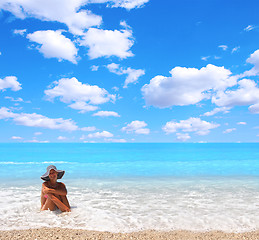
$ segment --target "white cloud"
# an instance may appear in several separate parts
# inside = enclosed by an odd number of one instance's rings
[[[95,131],[96,129],[96,127],[92,126],[88,127],[84,127],[79,130],[84,131],[90,131],[88,132],[92,131]]]
[[[149,0],[109,0],[111,1],[107,1],[111,3],[111,7],[115,7],[126,8],[128,10],[130,10],[134,8],[138,8],[143,7],[145,3],[149,2]]]
[[[182,106],[185,105],[195,104],[205,99],[210,99],[213,92],[219,91],[236,84],[236,77],[231,77],[231,72],[223,67],[219,67],[209,64],[207,66],[200,69],[192,68],[177,67],[173,68],[170,72],[172,76],[170,77],[166,77],[159,75],[150,80],[150,83],[143,86],[141,90],[147,105],[152,105],[160,108],[164,108],[176,105]]]
[[[86,6],[92,3],[98,4],[103,3],[107,3],[107,7],[117,7],[124,8],[128,10],[135,8],[139,8],[145,5],[149,0],[25,0],[27,1],[19,0],[0,0],[0,9],[11,12],[14,16],[21,19],[30,18],[35,18],[44,21],[50,21],[57,22],[65,24],[68,28],[70,32],[76,35],[82,35],[86,29],[96,26],[100,26],[102,22],[102,17],[94,14],[89,10],[85,9]]]
[[[245,72],[243,73],[245,74],[241,74],[241,77],[251,76],[255,76],[259,74],[259,49],[257,50],[253,53],[250,56],[246,61],[246,62],[254,65],[255,66],[251,69]]]
[[[119,88],[115,86],[112,88],[115,92],[119,91]]]
[[[17,125],[21,125],[31,127],[40,127],[49,129],[53,129],[69,131],[73,131],[78,130],[78,126],[70,119],[57,118],[55,119],[49,118],[45,116],[38,114],[34,113],[30,114],[24,113],[12,113],[10,109],[3,107],[1,108],[0,109],[0,119],[12,119]]]
[[[249,111],[254,114],[259,114],[259,103],[252,105],[249,107]]]
[[[234,90],[221,91],[217,93],[217,95],[212,98],[212,102],[219,106],[229,106],[227,107],[250,105],[255,104],[259,102],[259,89],[254,81],[247,79],[243,79],[238,82],[239,88]]]
[[[78,110],[80,110],[79,113],[83,113],[91,111],[94,111],[98,109],[98,107],[96,106],[91,105],[87,104],[85,103],[87,102],[77,102],[73,103],[69,105],[68,106],[73,109]]]
[[[107,57],[116,56],[122,59],[133,56],[133,54],[130,49],[134,43],[134,40],[132,36],[132,31],[127,29],[121,30],[106,30],[94,28],[90,28],[84,35],[80,43],[81,45],[89,48],[88,54],[91,59],[102,57]]]
[[[209,56],[205,56],[207,57],[201,57],[201,60],[206,61],[211,57]]]
[[[129,67],[127,68],[120,67],[119,64],[111,63],[106,66],[110,72],[114,73],[118,75],[122,75],[124,74],[129,75],[126,78],[124,85],[124,88],[127,88],[128,84],[133,83],[135,84],[141,76],[145,74],[145,71],[141,69],[133,69]]]
[[[42,132],[35,132],[34,135],[37,136],[42,135]]]
[[[60,101],[65,103],[70,104],[69,107],[75,109],[80,110],[81,113],[89,111],[95,111],[98,107],[93,105],[99,105],[111,101],[115,101],[116,96],[108,93],[105,89],[101,88],[96,85],[83,84],[73,77],[72,79],[67,78],[63,78],[58,81],[53,82],[53,86],[49,89],[44,91],[45,94],[48,100],[52,100],[58,97]]]
[[[219,45],[218,47],[222,49],[224,51],[225,51],[229,48],[228,47],[227,45]]]
[[[231,52],[231,53],[235,53],[235,52],[239,51],[240,47],[241,46],[236,46],[238,47],[234,47]]]
[[[166,123],[166,125],[162,128],[164,132],[165,132],[168,134],[180,131],[187,132],[194,132],[199,135],[206,135],[210,133],[210,130],[216,128],[220,126],[219,124],[205,121],[200,119],[201,118],[190,118],[186,120],[180,120],[180,122],[176,122],[172,121]]]
[[[98,111],[98,112],[93,114],[93,116],[107,117],[111,116],[116,117],[120,117],[120,116],[117,112],[111,111]]]
[[[0,9],[8,11],[18,18],[23,19],[27,18],[32,17],[39,19],[43,21],[52,21],[66,24],[70,32],[77,35],[82,35],[85,29],[94,26],[99,26],[102,22],[102,18],[94,14],[88,10],[83,10],[82,7],[86,5],[90,1],[84,0],[28,0],[24,1],[18,0],[2,0],[0,3]]]
[[[230,133],[236,130],[236,128],[230,128],[232,129],[227,129],[224,131],[222,132],[225,134]]]
[[[137,134],[144,134],[146,135],[150,133],[150,129],[144,127],[148,126],[147,125],[144,121],[140,121],[136,120],[128,124],[120,130],[127,132],[125,133],[133,133],[133,132]]]
[[[245,29],[244,27],[244,31],[248,32],[256,28],[256,26],[250,25],[248,25]]]
[[[32,139],[32,140],[23,141],[26,143],[50,143],[48,142],[50,141],[46,140],[41,141],[36,139]]]
[[[225,113],[229,113],[229,110],[232,108],[228,107],[223,107],[219,108],[216,108],[209,112],[204,113],[202,116],[212,116],[220,112],[223,112],[225,115]]]
[[[15,34],[21,35],[21,36],[25,35],[25,34],[27,31],[27,29],[19,29],[21,30],[16,29],[12,32]]]
[[[17,77],[13,76],[8,76],[3,79],[0,78],[0,91],[5,91],[5,89],[9,88],[13,91],[18,91],[22,89],[21,86],[21,84],[17,81]]]
[[[67,38],[63,35],[61,30],[54,31],[50,30],[46,30],[48,31],[37,31],[33,33],[27,35],[27,37],[30,41],[38,43],[39,45],[41,45],[36,48],[47,58],[58,58],[59,61],[63,60],[67,60],[75,64],[77,63],[77,54],[78,50],[70,39]]]
[[[191,138],[188,133],[176,133],[177,139],[181,141],[186,141],[190,139]]]
[[[22,140],[23,138],[19,136],[12,136],[11,139],[16,140]]]
[[[91,71],[98,71],[99,67],[100,66],[94,65],[91,66]]]
[[[67,137],[61,136],[60,135],[57,139],[57,140],[61,140],[62,141],[67,140]]]
[[[5,99],[7,99],[13,102],[24,102],[22,98],[18,97],[17,99],[13,98],[14,97],[5,96]]]
[[[246,125],[248,123],[244,122],[239,122],[236,124],[241,125]]]
[[[113,137],[113,134],[107,131],[101,131],[103,132],[98,132],[90,134],[89,133],[87,137],[90,138],[109,138]]]
[[[105,139],[106,142],[119,143],[123,143],[128,142],[124,139],[112,139],[108,138],[110,139]]]

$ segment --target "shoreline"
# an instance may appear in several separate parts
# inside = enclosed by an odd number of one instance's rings
[[[39,228],[23,230],[12,230],[0,231],[0,240],[6,240],[10,239],[30,240],[61,239],[87,239],[104,240],[111,239],[124,240],[133,239],[144,240],[148,239],[157,240],[198,240],[196,239],[205,240],[217,240],[221,239],[236,240],[259,240],[259,230],[249,232],[237,233],[231,233],[220,231],[211,231],[197,232],[185,230],[164,231],[148,230],[138,232],[124,233],[118,233],[95,231],[78,229],[58,228],[44,228]]]

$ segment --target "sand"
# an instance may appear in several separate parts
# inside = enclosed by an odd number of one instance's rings
[[[118,233],[102,232],[82,230],[73,229],[53,228],[41,228],[39,229],[20,230],[4,231],[0,231],[0,239],[22,239],[31,240],[29,239],[38,240],[60,239],[62,240],[73,239],[106,240],[110,239],[123,240],[130,240],[135,239],[142,240],[146,239],[155,240],[199,240],[197,239],[206,240],[258,240],[259,238],[259,231],[242,233],[226,233],[219,231],[200,232],[182,231],[177,231],[163,232],[150,230],[146,231],[130,233]]]

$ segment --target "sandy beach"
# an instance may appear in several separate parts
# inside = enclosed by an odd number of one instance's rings
[[[242,233],[227,233],[219,231],[198,232],[186,231],[171,231],[167,232],[153,231],[153,230],[137,232],[129,233],[119,233],[103,232],[83,230],[62,228],[40,228],[38,229],[19,230],[5,231],[0,231],[0,239],[24,239],[28,240],[33,239],[33,240],[62,239],[87,239],[100,240],[113,239],[120,240],[137,239],[142,240],[146,239],[159,240],[195,240],[199,239],[204,240],[217,240],[221,239],[228,240],[259,240],[259,231],[248,232]]]

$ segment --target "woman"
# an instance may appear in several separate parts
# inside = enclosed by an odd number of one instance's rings
[[[55,208],[59,208],[62,212],[70,212],[70,206],[68,200],[66,196],[67,195],[67,191],[64,183],[58,182],[57,183],[57,179],[61,179],[66,171],[59,170],[53,165],[51,165],[47,167],[47,171],[43,176],[42,174],[41,179],[45,181],[42,185],[41,198],[41,210],[49,210],[53,211],[57,209]]]

